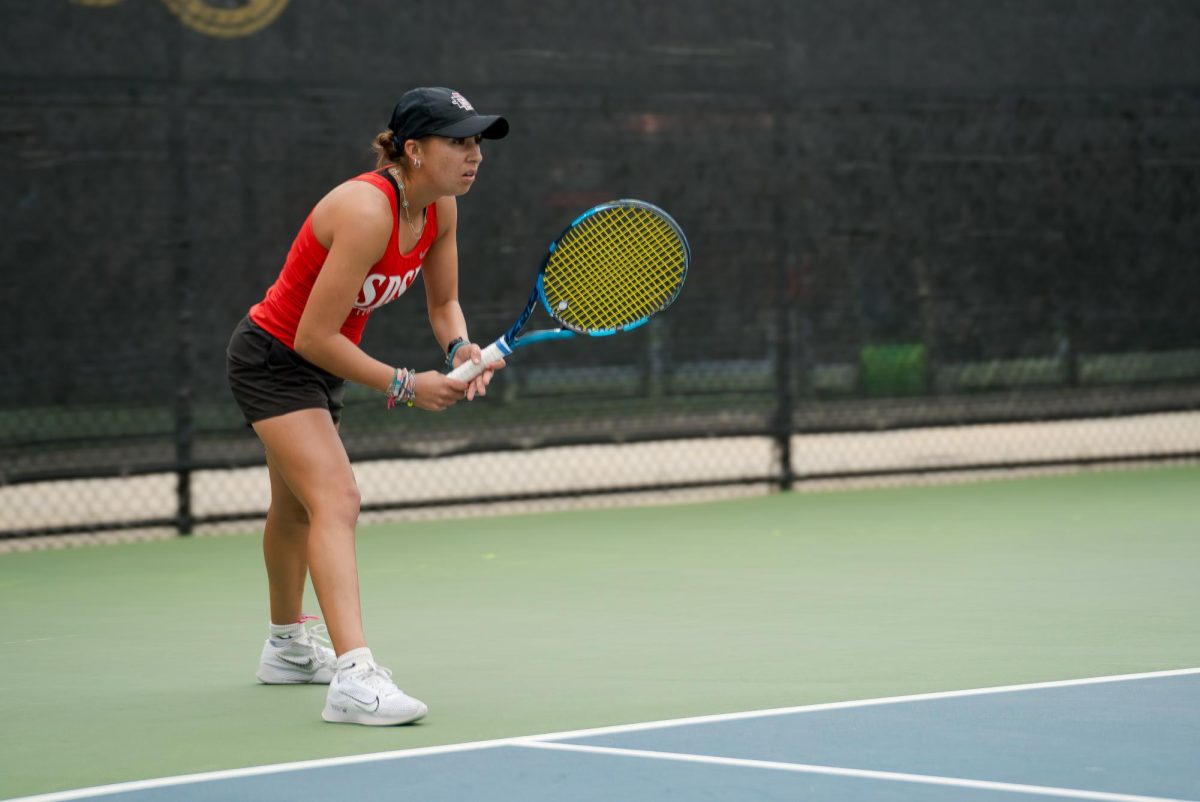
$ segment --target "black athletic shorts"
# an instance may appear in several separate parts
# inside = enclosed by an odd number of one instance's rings
[[[227,374],[230,387],[247,423],[252,424],[265,419],[308,408],[328,409],[335,424],[339,422],[344,405],[345,382],[304,359],[264,330],[246,316],[235,328],[227,349]]]

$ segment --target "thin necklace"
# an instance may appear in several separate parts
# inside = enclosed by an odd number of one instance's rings
[[[416,227],[411,216],[405,190],[405,186],[400,172],[397,167],[392,167],[388,170],[396,181],[401,193],[401,203],[408,226],[414,235],[419,238],[423,228]]]

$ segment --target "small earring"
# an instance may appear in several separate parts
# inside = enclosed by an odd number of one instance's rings
[[[421,166],[421,162],[418,158],[414,163],[415,168],[419,169]]]

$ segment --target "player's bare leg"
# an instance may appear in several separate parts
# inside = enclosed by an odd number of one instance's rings
[[[279,481],[290,493],[283,493],[277,518],[269,529],[264,547],[271,585],[272,617],[277,603],[281,613],[291,614],[303,589],[303,570],[309,571],[335,651],[339,654],[367,645],[362,626],[355,544],[355,528],[359,512],[360,497],[347,454],[330,415],[326,410],[306,409],[258,422],[253,428],[266,446],[273,475],[273,494]],[[301,510],[307,521],[307,527],[299,526]]]

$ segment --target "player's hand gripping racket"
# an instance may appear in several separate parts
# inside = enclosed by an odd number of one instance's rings
[[[545,340],[570,338],[579,334],[597,337],[634,329],[671,304],[678,295],[687,273],[691,250],[680,227],[664,210],[643,201],[624,199],[595,206],[573,221],[550,246],[524,310],[510,329],[483,350],[480,364],[467,360],[448,374],[453,379],[468,381],[482,373],[487,365],[511,354],[514,349]],[[560,327],[521,333],[539,302]]]

